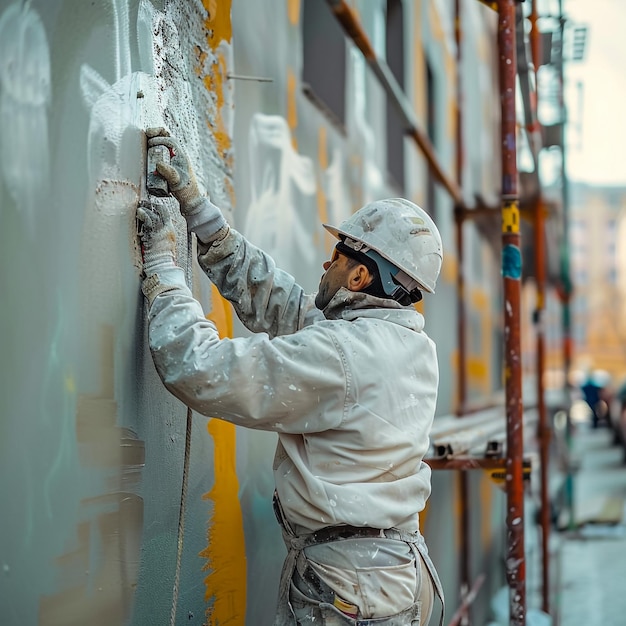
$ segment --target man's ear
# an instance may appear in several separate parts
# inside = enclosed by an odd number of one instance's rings
[[[348,278],[348,289],[355,292],[364,290],[371,283],[373,279],[367,267],[362,264],[358,264],[350,270]]]

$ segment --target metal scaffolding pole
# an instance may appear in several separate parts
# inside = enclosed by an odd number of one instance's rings
[[[502,196],[501,200],[502,218],[502,269],[504,289],[505,375],[507,433],[506,487],[507,499],[507,547],[506,570],[509,589],[510,626],[521,626],[525,625],[526,607],[524,534],[523,434],[523,426],[520,307],[521,303],[521,279],[522,269],[520,224],[516,143],[516,13],[514,0],[499,0],[498,11],[498,33],[499,75],[501,102]]]
[[[545,303],[545,210],[543,202],[540,197],[537,202],[534,234],[537,296],[536,321],[536,334],[537,405],[538,415],[537,432],[539,444],[540,466],[540,495],[541,501],[540,516],[542,559],[542,610],[549,614],[550,610],[549,543],[551,525],[550,518],[550,506],[548,485],[549,465],[549,450],[551,435],[551,428],[548,422],[544,395],[543,374],[545,367],[545,330],[543,324],[543,318]]]
[[[567,404],[566,437],[567,447],[569,452],[568,457],[566,480],[566,500],[569,513],[569,529],[573,530],[575,526],[574,513],[575,506],[574,499],[574,477],[571,462],[572,437],[573,429],[570,411],[571,406],[570,395],[570,373],[573,349],[571,329],[571,308],[572,286],[570,274],[569,243],[569,184],[566,165],[566,144],[567,108],[565,103],[564,42],[565,25],[566,21],[563,11],[563,1],[559,0],[560,32],[559,71],[560,90],[559,94],[561,114],[561,168],[563,231],[561,249],[562,317],[564,388]]]
[[[544,323],[546,284],[545,214],[545,206],[540,192],[535,205],[534,244],[537,299],[535,314],[536,346],[536,384],[538,419],[537,430],[540,460],[540,492],[541,504],[540,513],[542,568],[542,609],[545,613],[550,614],[550,567],[549,543],[551,526],[550,519],[550,505],[548,484],[549,466],[549,450],[552,430],[548,422],[545,402],[543,376],[545,368],[545,330]],[[537,24],[538,18],[538,0],[533,0],[530,20],[531,26],[530,39],[535,78],[535,84],[538,85],[537,72],[541,57],[541,39]],[[534,105],[533,122],[537,124],[537,95]]]
[[[564,93],[565,86],[564,63],[564,49],[565,17],[563,13],[562,0],[559,0],[560,28],[560,44],[559,65],[560,99],[562,134],[562,154],[561,167],[562,189],[563,219],[563,235],[561,267],[564,292],[563,317],[563,343],[565,387],[569,389],[569,375],[572,357],[572,348],[571,325],[570,306],[572,289],[569,264],[569,190],[566,163],[566,143],[565,139],[567,120],[567,111]]]
[[[466,353],[466,323],[464,254],[463,226],[465,214],[464,207],[460,204],[456,204],[455,209],[457,268],[457,329],[458,359],[457,396],[458,400],[457,415],[460,416],[464,414],[467,400]],[[463,120],[462,116],[463,106],[463,92],[461,80],[462,43],[461,10],[460,6],[461,0],[455,0],[455,34],[457,49],[457,99],[456,122],[456,165],[457,181],[460,191],[462,191],[462,184],[464,163]]]

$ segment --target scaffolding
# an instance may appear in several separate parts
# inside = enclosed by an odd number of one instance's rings
[[[542,375],[545,358],[545,340],[541,320],[545,305],[546,274],[545,207],[537,174],[540,128],[537,118],[536,72],[541,54],[536,0],[532,2],[530,37],[534,76],[532,81],[525,51],[524,18],[519,0],[480,1],[498,14],[497,40],[501,113],[501,188],[500,207],[481,206],[469,208],[464,204],[462,191],[463,145],[460,73],[462,38],[461,0],[455,0],[455,31],[459,106],[457,110],[456,182],[445,172],[428,137],[413,112],[408,99],[384,60],[377,58],[373,47],[356,14],[345,0],[326,0],[347,35],[362,53],[404,122],[407,136],[413,139],[423,154],[434,177],[454,200],[458,265],[457,280],[457,329],[459,356],[458,379],[458,410],[455,416],[437,419],[432,435],[433,447],[427,462],[433,470],[456,470],[459,476],[461,521],[461,552],[460,561],[461,601],[448,626],[467,622],[469,609],[485,579],[482,573],[471,581],[469,545],[469,495],[468,470],[501,471],[506,492],[506,574],[509,591],[510,626],[523,626],[526,621],[526,568],[524,544],[524,488],[531,469],[529,460],[524,457],[525,438],[536,437],[539,446],[542,547],[542,609],[549,614],[549,554],[550,512],[547,475],[551,429],[547,420]],[[501,219],[501,238],[505,345],[504,398],[479,412],[468,406],[466,372],[466,322],[463,221],[485,215]],[[522,396],[521,327],[521,281],[522,277],[520,197],[518,193],[516,83],[519,76],[525,117],[524,131],[528,133],[535,166],[535,184],[538,191],[533,197],[530,212],[533,229],[535,275],[537,284],[537,300],[534,316],[536,332],[536,406],[523,408]],[[566,365],[571,347],[565,341]]]

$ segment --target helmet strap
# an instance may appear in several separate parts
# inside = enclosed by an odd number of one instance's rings
[[[374,281],[363,291],[373,296],[393,299],[405,306],[418,302],[422,299],[422,294],[419,288],[419,283],[379,254],[361,242],[355,242],[347,237],[337,243],[336,247],[338,251],[365,265],[374,277]]]

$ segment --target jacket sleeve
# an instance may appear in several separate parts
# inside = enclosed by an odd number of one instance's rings
[[[344,362],[331,333],[315,324],[295,334],[271,339],[264,333],[245,338],[220,339],[215,325],[206,319],[200,306],[184,283],[183,273],[179,272],[149,300],[149,343],[155,365],[160,376],[169,391],[197,412],[251,428],[288,433],[317,432],[337,427],[342,422],[347,392],[347,377],[344,370]]]
[[[314,296],[307,295],[290,274],[277,268],[274,261],[271,257],[248,241],[237,231],[230,229],[227,235],[215,244],[207,245],[198,240],[198,262],[212,282],[216,285],[222,296],[231,302],[239,318],[246,327],[253,332],[266,332],[272,337],[293,333],[316,319],[323,319],[323,314],[314,306]]]

